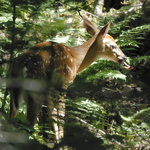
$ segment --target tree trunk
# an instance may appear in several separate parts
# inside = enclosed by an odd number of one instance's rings
[[[94,12],[97,16],[101,16],[103,14],[102,10],[103,12],[104,0],[96,0],[95,4],[95,8]]]

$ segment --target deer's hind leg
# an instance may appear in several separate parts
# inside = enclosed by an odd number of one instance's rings
[[[34,126],[37,121],[37,119],[41,110],[43,102],[43,97],[44,97],[43,95],[36,92],[28,92],[28,94],[26,95],[27,111],[27,119],[32,127]]]
[[[19,107],[21,93],[21,89],[19,88],[11,88],[10,91],[10,110],[9,117],[11,118],[15,118],[17,115]]]

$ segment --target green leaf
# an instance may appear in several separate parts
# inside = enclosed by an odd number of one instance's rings
[[[112,80],[113,79],[122,80],[126,81],[126,75],[125,75],[120,72],[116,70],[104,70],[102,71],[96,73],[96,74],[88,76],[87,79],[89,81],[91,81],[95,79],[101,78],[105,79],[109,79]]]

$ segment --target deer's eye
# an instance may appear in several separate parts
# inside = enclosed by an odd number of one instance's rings
[[[115,45],[111,45],[111,48],[112,50],[117,48],[116,47]]]

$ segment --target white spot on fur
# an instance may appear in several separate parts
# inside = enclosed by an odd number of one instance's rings
[[[66,59],[67,57],[68,56],[64,56],[63,59]]]
[[[73,62],[73,60],[74,59],[70,58],[70,61]]]
[[[68,73],[71,73],[72,71],[71,66],[70,68],[67,64],[66,68]]]

